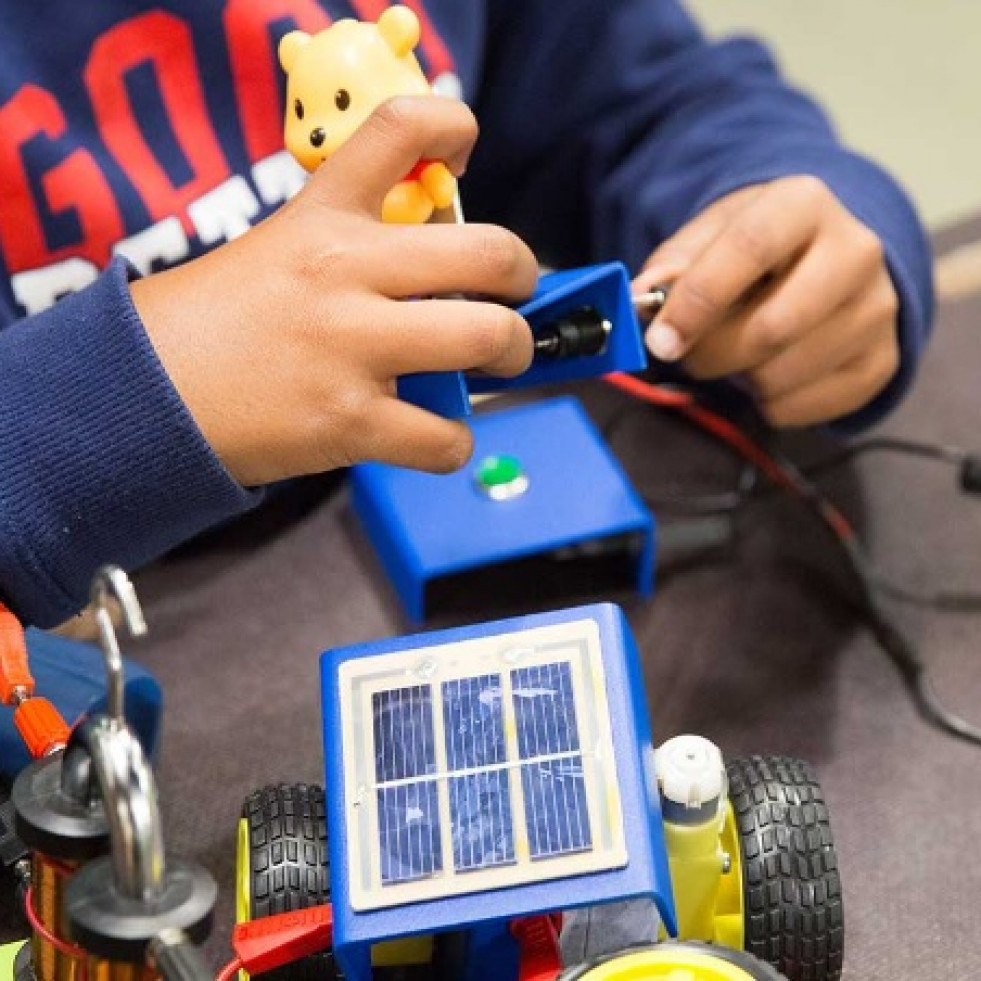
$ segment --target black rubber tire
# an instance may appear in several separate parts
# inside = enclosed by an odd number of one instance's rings
[[[734,808],[742,859],[746,950],[780,970],[791,981],[838,981],[843,963],[843,906],[837,859],[823,792],[809,765],[793,758],[756,756],[728,761],[729,798]]]
[[[629,947],[611,954],[604,955],[585,963],[566,968],[559,976],[558,981],[570,981],[587,980],[589,972],[600,965],[624,956],[648,950],[664,954],[674,951],[689,951],[707,956],[713,960],[730,964],[737,967],[746,974],[748,981],[786,981],[785,977],[771,965],[747,952],[698,942],[683,942],[665,941],[653,946],[643,946]]]
[[[242,816],[248,822],[250,905],[252,920],[330,902],[329,863],[324,795],[320,786],[300,784],[292,785],[281,784],[256,791],[244,802]],[[269,981],[327,981],[339,977],[331,952],[324,952],[258,975]]]

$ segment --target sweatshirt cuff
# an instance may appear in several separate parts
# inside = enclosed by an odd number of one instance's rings
[[[0,473],[0,595],[25,622],[44,627],[64,621],[86,604],[92,577],[100,565],[111,562],[133,570],[202,531],[258,504],[263,492],[244,489],[230,475],[202,435],[160,363],[131,300],[128,284],[136,272],[118,258],[92,285],[61,300],[49,310],[0,331],[0,443],[4,458]]]
[[[878,422],[898,404],[909,389],[932,326],[934,311],[931,247],[914,209],[905,193],[890,176],[867,159],[839,148],[799,146],[784,148],[771,154],[776,159],[745,162],[720,176],[693,211],[695,216],[713,202],[740,188],[792,176],[808,175],[820,178],[849,212],[877,235],[883,246],[886,264],[899,300],[897,327],[901,364],[896,374],[882,392],[863,408],[831,422],[827,427],[834,433],[845,436],[857,433]]]

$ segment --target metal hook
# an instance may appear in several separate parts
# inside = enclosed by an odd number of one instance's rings
[[[124,683],[121,652],[117,640],[111,614],[107,604],[110,593],[117,600],[122,611],[124,621],[131,635],[135,637],[147,634],[147,627],[142,610],[132,583],[123,569],[114,565],[108,565],[96,570],[91,587],[91,600],[93,604],[107,671],[107,714],[114,721],[120,724],[124,723]]]

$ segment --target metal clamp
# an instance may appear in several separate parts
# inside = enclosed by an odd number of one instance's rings
[[[63,791],[74,799],[82,800],[96,792],[101,796],[109,828],[114,879],[119,892],[130,899],[150,899],[159,892],[164,872],[164,853],[162,829],[153,774],[139,741],[125,721],[122,659],[108,602],[110,594],[119,602],[127,628],[135,636],[146,634],[147,627],[134,587],[125,572],[117,566],[105,566],[96,572],[91,594],[107,671],[107,715],[92,718],[76,728],[69,741],[62,772]]]

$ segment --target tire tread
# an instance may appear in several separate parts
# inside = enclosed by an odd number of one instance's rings
[[[836,854],[824,795],[809,765],[791,757],[753,757],[728,761],[729,798],[733,806],[741,844],[744,882],[746,950],[776,967],[791,981],[838,981],[842,973],[844,932],[842,895]]]

